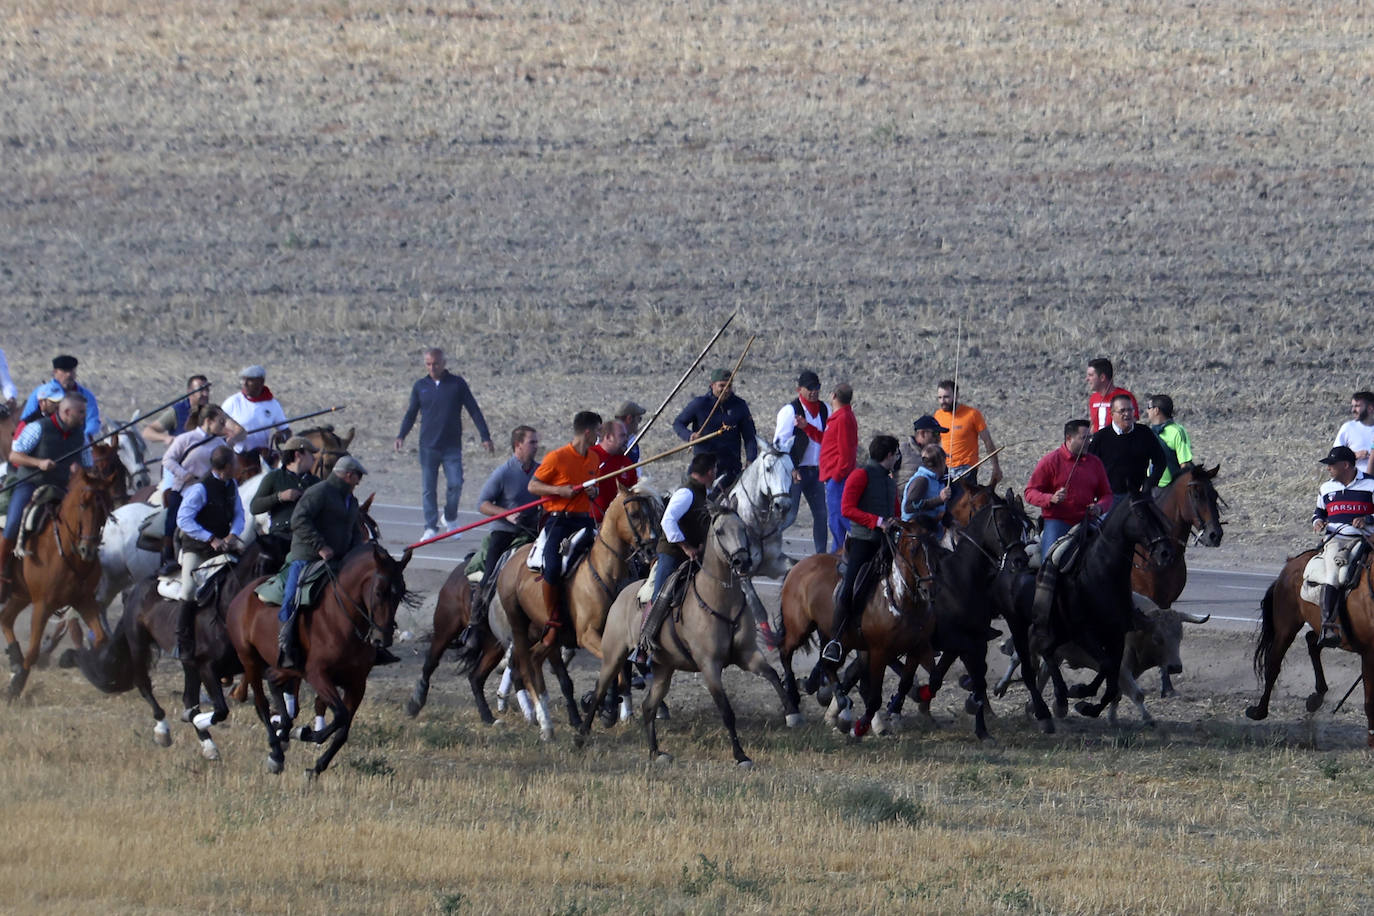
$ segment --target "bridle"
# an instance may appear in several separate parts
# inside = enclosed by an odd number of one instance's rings
[[[771,520],[775,514],[774,505],[777,500],[786,497],[791,491],[779,493],[764,493],[761,502],[754,499],[748,487],[741,481],[736,484],[735,490],[742,491],[745,500],[751,508],[755,516],[761,520]],[[771,527],[758,533],[760,540],[766,540],[781,529],[780,517]],[[782,457],[782,453],[769,451],[769,456],[778,459]],[[764,476],[761,472],[760,477]]]
[[[348,621],[355,637],[362,643],[371,644],[371,636],[375,632],[385,639],[386,631],[395,627],[394,617],[388,628],[379,624],[368,608],[365,600],[361,603],[355,601],[342,590],[333,566],[326,562],[325,567],[335,598],[348,615]],[[392,588],[390,573],[384,573],[379,562],[373,575],[388,575],[388,590]],[[353,619],[354,612],[368,625],[364,627]],[[373,557],[378,559],[379,549],[373,544]]]
[[[885,596],[892,607],[891,597],[893,592],[892,579],[894,575],[900,576],[900,583],[905,591],[917,594],[926,603],[930,603],[934,577],[932,571],[922,577],[912,562],[908,561],[897,544],[892,544],[893,563],[884,582]],[[930,560],[928,539],[920,532],[913,532],[898,528],[894,528],[889,536],[893,538],[899,543],[905,539],[914,539],[925,558],[927,570],[932,570],[933,565]]]
[[[1014,567],[1028,565],[1026,536],[1030,526],[1029,519],[1021,513],[1021,519],[1017,520],[1020,534],[1017,540],[1008,543],[1002,542],[1000,529],[993,528],[999,511],[1013,513],[1015,508],[1012,504],[994,497],[985,510],[979,510],[986,512],[981,523],[981,528],[978,538],[966,533],[964,539],[971,543],[993,566],[995,574],[1004,571],[1010,566]],[[995,557],[981,544],[981,539],[987,535],[991,531],[997,531],[997,542],[1003,547],[1000,556]]]
[[[637,559],[646,563],[651,562],[656,551],[659,536],[657,523],[653,518],[653,511],[644,511],[649,520],[648,532],[641,532],[628,508],[633,504],[653,505],[653,498],[647,495],[631,491],[626,494],[623,500],[622,509],[633,537],[630,552],[624,556],[603,537],[602,526],[595,528],[595,540],[614,556],[621,559],[627,564]],[[616,593],[612,584],[606,582],[598,572],[588,556],[586,565],[592,577],[607,595],[613,598]]]
[[[1216,525],[1221,526],[1219,504],[1225,505],[1215,488],[1205,488],[1194,472],[1186,486],[1192,518],[1189,530],[1195,545],[1202,545],[1201,533],[1208,529],[1208,524],[1204,519],[1204,513],[1209,511]]]
[[[78,560],[83,546],[95,545],[91,551],[92,557],[98,561],[98,549],[105,521],[113,510],[113,497],[108,489],[94,487],[87,484],[85,493],[81,495],[80,502],[84,503],[88,496],[95,504],[94,508],[98,518],[93,533],[83,533],[83,527],[79,521],[74,525],[64,517],[60,503],[54,515],[53,530],[58,550],[68,568],[75,570],[61,537],[64,529],[76,547]],[[75,514],[79,516],[84,515],[83,511]]]

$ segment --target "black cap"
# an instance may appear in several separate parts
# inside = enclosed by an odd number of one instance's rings
[[[913,422],[913,431],[928,430],[934,430],[943,434],[950,431],[938,423],[932,415],[924,415]]]
[[[799,376],[797,384],[799,388],[808,390],[820,388],[821,383],[818,374],[811,370],[803,370]]]
[[[64,354],[54,357],[52,361],[52,368],[56,370],[69,371],[75,371],[78,365],[78,361],[76,357]]]
[[[1349,447],[1342,445],[1337,445],[1332,447],[1330,451],[1326,457],[1319,460],[1323,464],[1330,465],[1339,462],[1348,462],[1353,465],[1357,462],[1357,458],[1355,454]]]

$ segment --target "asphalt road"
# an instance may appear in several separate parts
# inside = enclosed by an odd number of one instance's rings
[[[1206,548],[1194,547],[1188,551],[1189,559],[1200,565],[1189,567],[1188,584],[1175,607],[1192,613],[1212,615],[1207,627],[1221,630],[1252,631],[1258,622],[1259,604],[1266,588],[1278,572],[1222,570],[1206,567]],[[404,545],[419,540],[424,527],[419,507],[373,503],[372,514],[379,524],[386,543],[396,553]],[[448,572],[468,553],[480,545],[484,530],[478,529],[420,548],[411,560],[414,567]],[[811,550],[809,538],[784,537],[784,550],[793,557],[803,556]],[[780,588],[780,582],[761,579],[755,583],[765,601]],[[459,511],[459,521],[465,525],[482,517],[472,511]],[[809,521],[792,529],[809,532]]]

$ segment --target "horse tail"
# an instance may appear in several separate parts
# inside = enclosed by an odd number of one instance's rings
[[[77,665],[88,681],[104,693],[115,694],[126,692],[135,687],[134,668],[130,646],[130,633],[136,613],[131,608],[125,610],[109,639],[99,648],[81,648],[76,653]]]
[[[1261,602],[1260,635],[1254,653],[1252,662],[1257,678],[1264,679],[1268,655],[1275,641],[1275,625],[1274,620],[1275,594],[1278,583],[1276,579],[1268,588]]]

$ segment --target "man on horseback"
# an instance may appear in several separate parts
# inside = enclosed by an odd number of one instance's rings
[[[223,402],[221,409],[244,430],[260,430],[246,436],[233,447],[241,453],[270,450],[273,442],[290,437],[290,429],[285,424],[286,420],[285,411],[265,383],[265,369],[260,365],[249,365],[241,371],[241,389]]]
[[[291,545],[291,518],[297,503],[306,490],[320,481],[312,472],[318,449],[307,439],[297,436],[286,441],[282,447],[281,465],[265,475],[250,504],[250,510],[254,515],[269,513],[270,526],[267,534],[258,539],[266,562],[263,573],[270,574],[280,570]]]
[[[211,458],[217,447],[229,444],[224,438],[227,418],[221,408],[207,404],[197,427],[174,438],[161,458],[163,499],[166,518],[162,548],[163,574],[170,574],[176,567],[176,553],[173,541],[177,526],[177,513],[186,489],[210,473]]]
[[[951,498],[952,490],[944,481],[947,471],[945,453],[939,445],[929,444],[922,449],[920,456],[921,464],[909,479],[903,491],[901,510],[901,519],[905,522],[916,521],[932,539],[938,541],[943,533],[942,521],[945,515],[945,508]]]
[[[1174,420],[1174,405],[1171,397],[1166,394],[1154,394],[1147,400],[1147,415],[1151,430],[1161,442],[1165,454],[1166,468],[1157,485],[1160,490],[1168,487],[1175,477],[1183,468],[1191,466],[1193,459],[1190,440],[1187,430]]]
[[[549,497],[543,529],[546,540],[542,562],[542,590],[547,612],[547,630],[543,638],[544,645],[550,647],[557,641],[557,632],[563,625],[563,563],[560,551],[563,541],[578,531],[593,527],[591,500],[599,493],[596,485],[581,489],[581,485],[595,477],[600,460],[592,450],[602,423],[600,415],[590,411],[581,411],[573,418],[573,439],[567,444],[547,454],[528,483],[529,492],[536,497]]]
[[[739,456],[742,447],[748,464],[757,458],[758,450],[755,426],[748,404],[734,392],[730,372],[722,368],[712,372],[709,392],[693,399],[673,421],[674,429],[683,441],[693,442],[722,428],[726,430],[723,434],[695,447],[694,454],[710,453],[716,457],[721,492],[728,492],[744,469]]]
[[[631,659],[636,664],[647,665],[653,654],[659,650],[658,634],[672,606],[671,589],[664,589],[673,574],[687,559],[698,564],[710,526],[710,502],[707,491],[716,477],[717,467],[715,456],[709,453],[694,455],[689,466],[687,483],[672,494],[665,508],[661,522],[662,534],[658,544],[651,603],[641,627],[639,645]],[[683,575],[692,575],[693,566],[688,566]]]
[[[30,422],[15,441],[11,450],[10,463],[19,471],[18,482],[10,490],[10,501],[3,534],[0,538],[0,604],[9,599],[13,578],[14,555],[24,511],[37,489],[45,484],[65,490],[72,470],[70,453],[80,448],[79,462],[86,467],[91,467],[92,458],[89,448],[82,448],[88,438],[84,432],[86,401],[80,394],[68,394],[60,401],[56,412],[36,422]],[[57,459],[68,459],[59,464]]]
[[[1342,640],[1339,621],[1340,594],[1357,578],[1351,568],[1354,548],[1365,543],[1374,511],[1374,480],[1360,474],[1356,468],[1356,453],[1347,446],[1337,444],[1321,462],[1326,465],[1330,479],[1321,485],[1312,523],[1314,531],[1327,534],[1319,554],[1309,562],[1303,578],[1319,584],[1322,621],[1319,647],[1338,647]]]
[[[821,661],[837,666],[843,658],[842,636],[855,608],[860,608],[867,597],[867,589],[878,577],[871,563],[878,557],[884,535],[882,528],[898,509],[896,483],[890,475],[900,456],[900,445],[894,436],[879,434],[870,441],[868,461],[848,476],[842,498],[842,513],[852,523],[846,539],[846,564],[835,606],[829,641],[821,652]]]
[[[175,437],[199,426],[203,415],[210,402],[210,389],[208,380],[204,375],[196,374],[187,379],[188,395],[140,427],[142,435],[149,441],[171,443]]]
[[[85,400],[84,432],[88,437],[95,438],[100,435],[101,423],[98,406],[95,396],[90,390],[77,382],[76,373],[78,362],[76,357],[69,355],[59,355],[52,360],[52,381],[56,382],[64,394],[80,394]],[[38,401],[44,385],[39,385],[28,397],[21,412],[21,418],[27,422],[31,422],[42,417]]]
[[[830,413],[820,399],[821,380],[814,371],[804,370],[799,375],[795,398],[781,408],[777,416],[773,446],[790,456],[793,466],[789,507],[780,527],[785,530],[795,523],[803,495],[812,513],[814,553],[824,553],[827,537],[827,510],[824,485],[820,477],[820,455],[824,432]]]
[[[599,462],[596,476],[601,476],[631,466],[632,462],[625,454],[625,447],[628,442],[629,432],[624,423],[616,418],[603,423],[600,441],[591,447]],[[607,486],[601,487],[592,503],[593,517],[599,525],[619,489],[608,481]],[[616,482],[628,488],[634,487],[638,482],[638,473],[634,470],[626,470],[615,478]]]
[[[478,511],[485,515],[494,516],[535,500],[528,487],[536,468],[535,457],[540,441],[536,430],[528,425],[516,426],[511,435],[512,455],[490,474],[479,493]],[[491,524],[486,541],[487,547],[483,562],[483,581],[476,600],[472,603],[470,623],[460,636],[465,645],[479,637],[480,628],[485,625],[488,606],[496,585],[495,571],[501,556],[509,550],[514,540],[522,533],[532,536],[536,526],[534,518],[539,510],[534,508],[510,517],[501,518]]]
[[[1135,493],[1151,494],[1167,466],[1164,450],[1158,438],[1147,428],[1136,423],[1136,404],[1128,394],[1114,396],[1111,403],[1111,424],[1092,436],[1087,447],[1087,453],[1098,457],[1105,467],[1114,498],[1119,499]]]
[[[302,670],[304,664],[297,629],[300,608],[297,600],[298,586],[306,567],[318,561],[338,565],[355,548],[365,542],[364,531],[360,521],[361,509],[353,491],[367,472],[359,460],[346,454],[335,465],[332,473],[324,480],[311,486],[297,501],[291,517],[291,547],[286,558],[288,569],[279,617],[280,626],[278,640],[279,658],[275,667],[281,669]],[[393,663],[399,660],[387,650],[379,647],[375,664],[381,665]]]
[[[194,574],[209,558],[222,553],[238,553],[244,548],[241,539],[245,521],[237,486],[229,470],[235,455],[228,445],[218,445],[210,454],[209,473],[186,488],[176,512],[177,537],[181,560],[181,600],[177,628],[177,652],[184,665],[194,659],[195,639],[195,619],[198,607]]]

